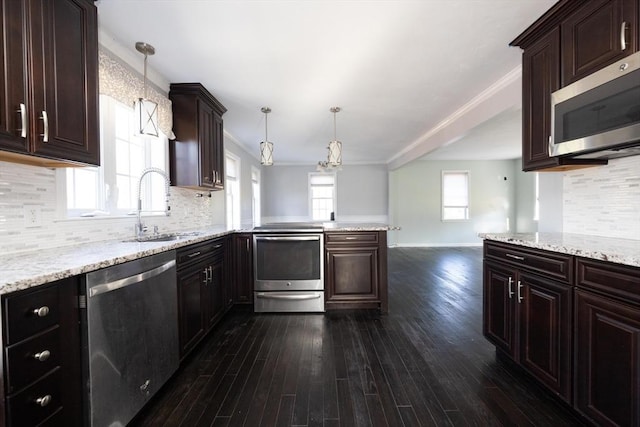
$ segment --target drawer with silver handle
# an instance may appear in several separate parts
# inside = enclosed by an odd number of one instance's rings
[[[39,425],[43,421],[62,409],[61,389],[64,385],[65,380],[62,375],[60,368],[57,368],[37,382],[16,394],[7,398],[7,407],[8,417],[11,421],[12,425],[29,426]]]
[[[60,329],[57,325],[46,331],[21,342],[10,346],[6,348],[7,374],[6,382],[8,395],[14,393],[25,387],[56,367],[60,365]]]
[[[11,345],[53,326],[59,323],[59,290],[57,286],[53,285],[38,290],[25,293],[20,293],[14,296],[8,296],[5,300],[5,321],[7,325],[7,341],[4,345]]]

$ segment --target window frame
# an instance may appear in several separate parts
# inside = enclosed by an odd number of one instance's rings
[[[239,228],[242,220],[241,211],[241,176],[242,166],[240,157],[230,152],[225,150],[225,211],[225,222],[227,223],[227,227],[234,228]],[[237,195],[237,199],[232,199],[233,204],[232,208],[236,208],[231,211],[231,219],[229,213],[229,198],[234,185],[236,182]],[[227,167],[227,160],[230,159],[236,163],[236,175],[234,178],[228,174],[231,168]]]
[[[329,173],[325,172],[308,172],[308,212],[309,218],[313,221],[330,221],[330,215],[327,219],[314,218],[313,204],[312,187],[314,186],[312,183],[312,178],[315,176],[331,176],[333,180],[332,187],[333,190],[332,195],[332,201],[333,209],[332,211],[336,216],[337,212],[337,174],[334,172]]]
[[[251,180],[252,202],[252,220],[255,225],[261,223],[261,217],[262,219],[261,210],[262,206],[261,193],[262,188],[261,185],[261,173],[260,169],[251,164]]]
[[[468,170],[441,170],[441,222],[463,222],[471,220],[470,209],[470,174]],[[466,179],[466,205],[445,205],[445,175],[464,175]],[[447,209],[465,209],[465,218],[447,218],[445,213]]]

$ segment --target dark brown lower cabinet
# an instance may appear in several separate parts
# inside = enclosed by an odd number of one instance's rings
[[[1,321],[3,354],[0,358],[0,426],[56,425],[73,427],[82,425],[82,397],[80,328],[78,304],[79,279],[74,277],[2,296]]]
[[[387,277],[386,232],[329,232],[325,233],[325,251],[326,255],[325,270],[325,283],[326,293],[325,304],[327,309],[344,308],[379,308],[384,313],[388,311],[387,296]]]
[[[640,268],[580,259],[578,263],[578,287],[575,292],[575,381],[576,385],[575,406],[578,411],[597,425],[608,426],[640,426]]]
[[[233,269],[234,275],[234,303],[239,304],[253,304],[253,252],[252,248],[253,240],[253,235],[250,233],[241,233],[233,235],[234,265]]]
[[[207,333],[221,318],[229,307],[225,261],[225,238],[219,238],[199,244],[192,245],[182,249],[177,252],[178,265],[177,269],[179,320],[179,332],[180,354],[182,360],[201,340]]]
[[[488,340],[564,400],[571,402],[571,304],[572,290],[570,286],[547,278],[489,261],[485,261],[484,270],[484,314],[483,331]]]

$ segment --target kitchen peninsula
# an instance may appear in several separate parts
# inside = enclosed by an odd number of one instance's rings
[[[640,398],[637,343],[640,339],[640,241],[563,233],[535,233],[531,234],[484,234],[483,329],[484,336],[495,345],[498,357],[512,361],[557,396],[596,424],[636,425],[639,420]]]

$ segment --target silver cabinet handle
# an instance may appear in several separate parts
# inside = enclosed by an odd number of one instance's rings
[[[626,21],[623,21],[621,25],[620,33],[620,37],[621,49],[622,51],[626,50],[626,41],[625,32],[627,24]]]
[[[357,238],[358,237],[348,236],[350,237],[345,237],[345,240],[356,240]]]
[[[205,267],[204,271],[205,277],[205,279],[203,281],[204,284],[207,284],[209,281],[209,272],[208,268]]]
[[[49,359],[50,355],[51,354],[49,350],[44,350],[33,355],[34,359],[35,359],[40,362],[43,362]]]
[[[27,123],[26,106],[24,103],[20,103],[20,109],[17,111],[20,113],[21,117],[21,122],[20,137],[25,138],[27,137]]]
[[[191,254],[188,255],[188,258],[192,258],[201,254],[201,253],[202,252],[198,251],[196,252],[195,252]]]
[[[220,244],[218,244],[214,246],[213,249],[218,249],[222,247],[224,245]]]
[[[249,239],[246,239],[246,249],[248,253],[250,249],[249,246]]]
[[[524,261],[525,259],[524,257],[515,255],[508,253],[505,254],[506,257],[521,261]]]
[[[513,279],[510,277],[509,276],[508,283],[508,288],[509,298],[511,299],[514,294],[513,290],[512,292],[512,287]]]
[[[50,311],[49,307],[47,306],[43,306],[33,310],[33,313],[38,317],[44,317],[48,315]]]
[[[51,395],[45,395],[45,396],[37,398],[35,401],[37,405],[38,405],[41,407],[45,407],[50,404],[50,403],[52,399]]]
[[[43,142],[47,143],[49,140],[49,129],[48,116],[46,110],[43,110],[40,118],[43,122],[44,132],[41,136],[43,137]]]
[[[212,266],[210,266],[208,267],[209,275],[209,280],[212,284],[213,281]]]
[[[523,286],[521,283],[520,279],[517,283],[517,288],[518,296],[517,294],[518,299],[518,303],[521,303],[524,298],[523,298],[521,293],[521,289]]]

